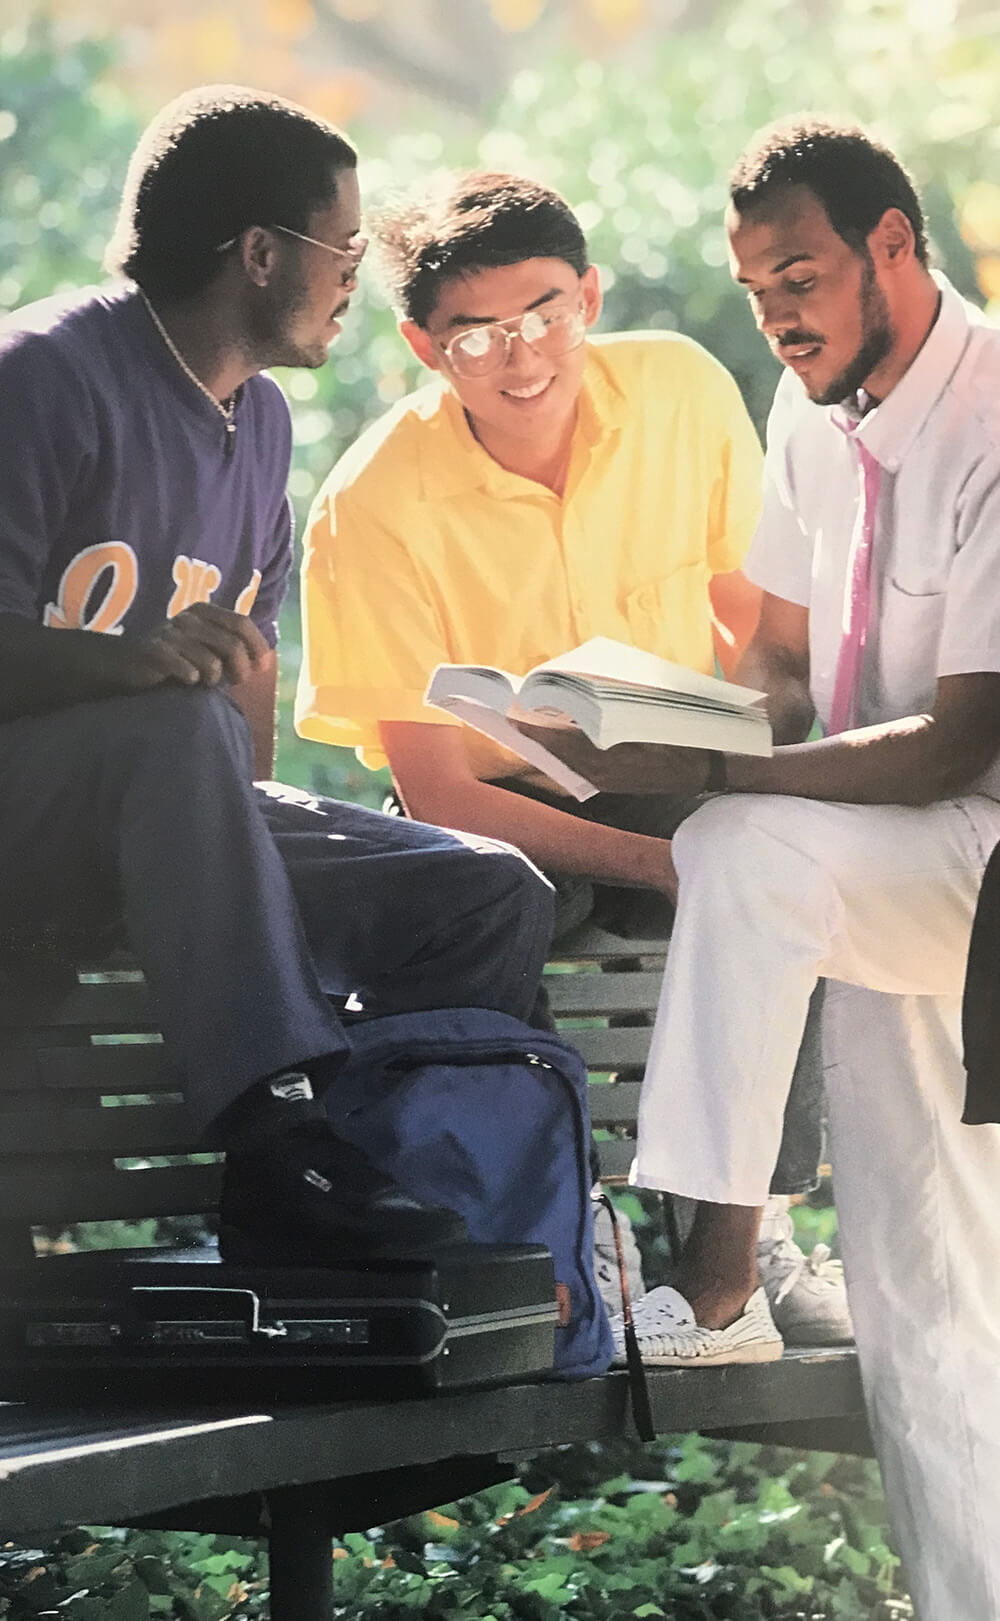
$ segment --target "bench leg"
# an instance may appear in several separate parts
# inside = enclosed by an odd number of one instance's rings
[[[332,1542],[326,1498],[321,1488],[290,1487],[269,1494],[270,1527],[269,1540],[270,1600],[270,1621],[331,1621],[333,1604]]]

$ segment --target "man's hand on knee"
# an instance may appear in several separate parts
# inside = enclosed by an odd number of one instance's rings
[[[196,603],[166,622],[148,637],[134,642],[129,646],[132,678],[135,690],[146,690],[171,679],[187,685],[215,686],[224,681],[235,685],[247,679],[271,651],[258,627],[246,616],[208,603]]]

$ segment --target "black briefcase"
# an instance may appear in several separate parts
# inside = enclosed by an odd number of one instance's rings
[[[45,1258],[25,1266],[0,1268],[0,1398],[29,1396],[117,1399],[193,1396],[208,1399],[246,1396],[329,1401],[340,1397],[401,1395],[519,1379],[551,1372],[557,1311],[552,1260],[547,1250],[533,1246],[476,1246],[466,1244],[418,1260],[380,1261],[333,1268],[264,1268],[223,1263],[213,1250],[96,1252]]]

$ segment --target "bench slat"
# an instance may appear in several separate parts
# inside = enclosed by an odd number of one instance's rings
[[[0,1027],[49,1026],[113,1026],[152,1025],[156,1022],[146,982],[77,984],[73,982],[58,984],[11,977],[0,978]]]
[[[36,1105],[0,1112],[0,1165],[5,1157],[35,1154],[81,1154],[101,1150],[109,1157],[180,1154],[196,1151],[195,1134],[185,1108],[180,1104],[164,1105],[53,1109]]]
[[[592,1083],[587,1088],[592,1123],[596,1126],[634,1125],[637,1114],[641,1083],[637,1082]]]
[[[90,1168],[76,1167],[64,1160],[48,1160],[35,1166],[29,1159],[0,1178],[0,1222],[20,1221],[30,1225],[51,1225],[93,1220],[106,1220],[201,1213],[217,1207],[221,1183],[221,1167],[217,1164],[125,1171],[111,1168],[108,1162]]]
[[[612,1014],[620,1012],[655,1012],[663,974],[636,971],[629,973],[579,973],[547,976],[545,982],[552,1010],[557,1015],[569,1013],[588,1014]]]
[[[650,939],[626,939],[619,935],[610,933],[591,923],[585,923],[553,945],[550,961],[559,963],[590,960],[599,962],[608,959],[630,959],[651,957],[663,961],[668,945],[667,939],[661,937]]]
[[[601,1180],[627,1181],[636,1149],[635,1140],[616,1138],[596,1143]]]
[[[648,1055],[652,1032],[650,1027],[588,1028],[576,1029],[570,1026],[560,1032],[578,1049],[590,1070],[614,1072],[626,1068],[642,1068]]]
[[[550,1381],[397,1402],[216,1409],[178,1406],[168,1415],[132,1410],[119,1416],[12,1409],[0,1416],[0,1516],[7,1536],[55,1524],[126,1523],[138,1516],[207,1498],[263,1490],[292,1481],[348,1480],[357,1474],[496,1452],[529,1456],[554,1445],[614,1439],[629,1432],[626,1374],[618,1374],[569,1384]],[[648,1373],[654,1420],[659,1432],[733,1427],[863,1412],[856,1355],[852,1347],[833,1350],[787,1352],[780,1362],[745,1367],[652,1369]]]
[[[43,1046],[0,1051],[0,1088],[18,1091],[81,1089],[106,1093],[138,1093],[179,1090],[178,1078],[168,1064],[162,1044],[156,1042],[113,1045]]]

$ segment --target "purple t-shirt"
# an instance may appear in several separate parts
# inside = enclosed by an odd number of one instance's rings
[[[288,407],[272,379],[257,375],[242,386],[235,410],[235,442],[226,455],[226,422],[172,356],[137,291],[129,285],[40,301],[0,321],[0,609],[55,627],[142,634],[199,600],[249,614],[273,647],[277,638],[276,620],[291,566],[291,515],[286,493],[291,437]]]

